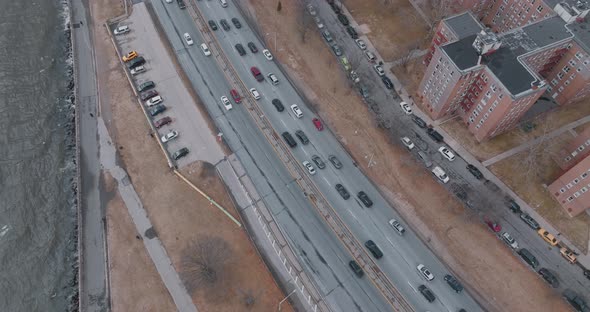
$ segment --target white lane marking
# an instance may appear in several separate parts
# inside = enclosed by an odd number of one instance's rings
[[[358,222],[358,219],[354,214],[350,208],[348,211],[354,219]]]
[[[322,177],[322,178],[326,183],[327,184],[330,186],[330,182],[328,181],[326,177]]]
[[[397,245],[394,244],[389,238],[390,237],[385,237],[391,245],[395,248],[397,248]]]
[[[409,281],[407,281],[408,285],[417,293],[418,292]]]

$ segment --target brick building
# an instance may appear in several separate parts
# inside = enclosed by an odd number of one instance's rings
[[[548,190],[551,194],[559,203],[562,207],[569,215],[570,217],[574,217],[579,214],[590,208],[590,178],[587,177],[590,175],[590,156],[586,156],[575,165],[568,170],[549,186],[548,185]]]

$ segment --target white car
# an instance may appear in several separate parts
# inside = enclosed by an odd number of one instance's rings
[[[205,43],[202,43],[200,47],[201,47],[201,49],[205,56],[210,56],[211,54],[211,52],[208,47]]]
[[[367,47],[366,43],[361,39],[355,39],[355,42],[357,45],[361,50],[365,50]]]
[[[403,235],[405,231],[404,227],[402,226],[400,222],[395,219],[391,219],[390,221],[389,219],[389,223],[399,235]]]
[[[168,3],[172,3],[174,1],[170,0],[165,0],[167,4]]]
[[[273,59],[273,57],[271,53],[268,49],[264,49],[262,52],[266,59],[270,61],[274,60]]]
[[[296,116],[298,118],[302,118],[303,114],[302,112],[296,104],[294,104],[290,106],[291,109]]]
[[[146,102],[147,106],[150,107],[159,104],[163,102],[163,98],[160,96],[157,96],[153,97],[147,101]]]
[[[269,79],[272,85],[277,85],[279,82],[278,78],[273,73],[269,73],[267,76]]]
[[[385,72],[382,66],[380,65],[374,65],[373,67],[376,72],[377,72],[379,76],[384,76],[385,74]]]
[[[124,34],[130,31],[130,28],[127,26],[119,26],[112,32],[116,35],[119,35]]]
[[[415,146],[413,142],[407,137],[402,137],[401,140],[404,145],[410,150],[412,150]]]
[[[305,168],[306,168],[309,173],[309,174],[314,175],[316,173],[315,169],[311,164],[311,163],[307,161],[303,161],[302,163]]]
[[[178,137],[178,132],[173,130],[161,137],[162,144],[170,141]]]
[[[312,4],[308,4],[307,7],[307,9],[310,14],[310,15],[315,16],[317,13],[315,9]]]
[[[422,275],[423,276],[429,281],[435,280],[433,279],[435,278],[434,276],[423,264],[419,264],[417,267],[417,269]]]
[[[450,149],[445,146],[441,146],[438,150],[444,157],[450,161],[452,161],[455,159],[455,155],[454,154]]]
[[[231,110],[233,108],[228,98],[226,97],[228,96],[222,96],[221,99],[221,101],[223,105],[227,111]]]
[[[316,16],[314,19],[315,19],[316,24],[319,29],[323,29],[324,27],[324,25],[321,19],[321,18]]]
[[[187,45],[192,46],[194,43],[190,35],[188,34],[190,33],[184,33],[184,35],[183,35],[185,40],[187,44]]]
[[[518,248],[518,243],[514,240],[516,239],[512,238],[510,234],[506,232],[504,232],[501,236],[505,243],[507,243],[511,248],[516,249]]]
[[[259,93],[255,88],[253,88],[249,89],[249,90],[253,97],[257,100],[259,100],[261,97]]]
[[[130,72],[132,75],[136,75],[142,73],[146,71],[146,69],[142,64],[141,66],[137,66],[131,69]]]
[[[402,109],[405,113],[405,114],[409,115],[412,114],[412,110],[410,106],[405,102],[401,101],[403,102],[399,102],[401,103],[399,104]]]

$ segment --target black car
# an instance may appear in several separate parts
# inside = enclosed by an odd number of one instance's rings
[[[411,117],[413,122],[419,126],[421,128],[426,128],[427,126],[426,122],[419,117],[414,115]]]
[[[506,204],[507,206],[512,212],[517,213],[521,213],[521,207],[512,199],[510,199]]]
[[[357,196],[361,201],[367,208],[372,206],[373,204],[373,202],[372,201],[364,191],[360,191],[357,195]]]
[[[166,106],[162,104],[159,104],[150,109],[149,112],[151,116],[155,116],[165,111],[166,110]]]
[[[211,29],[214,31],[218,30],[218,27],[215,21],[213,20],[209,20],[208,23]]]
[[[337,44],[333,44],[331,47],[333,51],[336,56],[340,56],[342,55],[342,51],[338,45]]]
[[[341,13],[341,9],[340,9],[339,5],[334,2],[333,2],[331,3],[330,4],[330,5],[333,10],[336,14],[340,14]]]
[[[444,279],[452,289],[456,291],[458,293],[462,291],[463,290],[463,286],[462,285],[456,278],[451,275],[447,274],[448,275],[445,275]]]
[[[434,294],[428,287],[424,285],[420,285],[418,289],[428,302],[432,303],[436,298]]]
[[[146,62],[146,61],[143,57],[139,56],[132,60],[127,63],[127,65],[129,69],[133,69],[134,68],[145,64]]]
[[[541,268],[538,272],[548,284],[549,284],[554,288],[560,287],[559,286],[559,282],[556,276],[547,269],[545,268]]]
[[[394,88],[393,82],[386,76],[382,76],[381,79],[384,84],[388,90],[389,88],[390,90]]]
[[[568,301],[568,303],[574,307],[576,311],[582,311],[586,312],[588,308],[588,306],[582,297],[570,289],[566,289],[563,293],[563,297]]]
[[[531,267],[536,268],[539,264],[538,260],[536,258],[531,252],[524,248],[523,248],[519,250],[518,253],[524,261],[528,263]]]
[[[231,29],[229,24],[228,23],[225,19],[221,19],[220,22],[220,24],[225,31],[229,31]]]
[[[139,91],[137,92],[143,92],[154,88],[155,87],[155,83],[152,81],[148,81],[139,85],[137,90]]]
[[[349,263],[350,268],[353,270],[353,271],[359,278],[363,276],[364,274],[363,270],[362,269],[358,264],[356,261],[352,260]]]
[[[536,220],[526,213],[522,213],[520,216],[521,219],[528,225],[533,229],[536,230],[540,229],[540,226]]]
[[[372,254],[376,259],[380,259],[383,255],[382,251],[380,249],[372,240],[369,240],[365,242],[365,246]]]
[[[237,29],[240,29],[242,26],[240,22],[237,18],[235,18],[235,17],[231,19],[232,22]]]
[[[370,95],[368,90],[369,89],[363,86],[361,86],[360,88],[359,86],[359,91],[361,95],[364,99],[367,99]]]
[[[466,168],[472,175],[478,179],[478,180],[483,178],[483,175],[479,169],[474,166],[470,164],[468,164]]]
[[[335,187],[339,194],[346,200],[350,198],[350,194],[349,193],[346,189],[342,184],[336,184],[336,186]]]
[[[583,274],[585,275],[583,276],[586,276],[589,280],[590,278],[590,270],[585,270]]]
[[[297,130],[295,133],[298,138],[300,139],[301,143],[305,145],[309,143],[309,139],[308,138],[302,130]]]
[[[186,7],[186,6],[183,0],[177,0],[177,2],[179,6],[180,9],[185,9]]]
[[[348,26],[350,24],[348,18],[343,14],[338,14],[337,17],[340,22],[345,26]]]
[[[326,166],[321,157],[317,155],[313,155],[311,159],[317,165],[319,169],[324,169]]]
[[[278,112],[280,112],[284,111],[284,107],[282,103],[279,99],[273,99],[272,102],[273,106],[274,105]]]
[[[332,155],[330,155],[328,159],[333,164],[336,169],[340,169],[344,166],[342,164],[336,156]]]
[[[143,101],[145,101],[149,99],[158,95],[158,92],[155,90],[151,90],[140,94],[140,99]]]
[[[284,139],[287,143],[289,146],[293,148],[293,147],[297,146],[297,142],[295,140],[291,135],[289,132],[283,132],[282,135]]]
[[[444,139],[442,135],[432,128],[428,128],[427,130],[427,134],[436,142],[438,143],[442,143]]]
[[[240,56],[244,56],[247,53],[243,46],[239,43],[235,45],[235,49],[237,50]]]
[[[249,41],[248,46],[252,53],[257,53],[258,51],[258,50],[256,46],[253,42],[250,42]]]
[[[185,147],[184,147],[173,153],[173,155],[172,156],[174,160],[177,160],[185,156],[189,153],[189,149]]]
[[[358,39],[358,35],[356,31],[353,26],[350,26],[350,25],[346,27],[346,30],[353,40],[354,39]]]

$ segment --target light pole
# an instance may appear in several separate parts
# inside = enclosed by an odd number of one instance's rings
[[[281,311],[281,306],[284,301],[285,301],[298,290],[297,289],[296,287],[294,290],[293,288],[293,291],[282,300],[280,302],[278,306],[278,310],[276,311]]]
[[[274,52],[277,53],[278,53],[277,48],[277,34],[276,32],[272,32],[270,33],[266,33],[266,36],[270,36],[268,35],[274,34]]]

